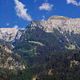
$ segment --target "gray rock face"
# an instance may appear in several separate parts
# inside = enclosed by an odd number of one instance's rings
[[[34,20],[31,25],[31,29],[35,29],[36,27],[42,29],[44,32],[49,33],[54,33],[54,36],[55,34],[58,39],[60,43],[61,42],[62,44],[62,39],[61,37],[60,39],[61,35],[65,38],[65,40],[63,38],[63,42],[66,42],[64,41],[66,40],[68,43],[67,47],[65,44],[65,46],[66,48],[71,49],[75,49],[77,45],[78,49],[80,45],[79,43],[80,43],[79,39],[80,41],[80,18],[69,18],[61,16],[53,16],[51,17],[47,20],[36,22],[38,21],[35,22]],[[56,35],[55,30],[56,29],[59,33],[60,34],[56,33],[59,35]]]
[[[53,30],[54,28],[59,29],[60,27],[61,31],[65,32],[63,31],[69,31],[70,32],[74,31],[74,33],[80,33],[80,18],[69,18],[61,16],[54,16],[50,17],[47,21],[33,22],[32,21],[32,26],[37,26],[41,28],[43,28],[44,31],[49,32],[53,32]]]
[[[23,28],[0,28],[0,40],[3,40],[9,42],[13,42],[21,37],[21,36],[23,32]]]
[[[15,39],[16,33],[17,35],[18,29],[16,28],[0,28],[0,39],[7,41],[11,41]]]
[[[48,20],[42,21],[34,21],[28,26],[27,27],[24,31],[24,32],[21,37],[21,39],[17,42],[21,41],[23,43],[21,44],[33,45],[31,46],[37,45],[37,49],[41,49],[40,48],[46,51],[46,50],[50,51],[50,50],[54,51],[52,50],[60,50],[58,49],[62,50],[67,49],[72,49],[70,50],[75,49],[80,49],[80,19],[78,18],[69,18],[61,16],[54,16],[50,17]],[[42,47],[40,47],[40,45],[37,43],[40,43],[46,46],[44,46],[45,47],[47,48],[45,50],[42,45]],[[34,43],[29,43],[32,42]],[[35,44],[36,43],[38,44]]]

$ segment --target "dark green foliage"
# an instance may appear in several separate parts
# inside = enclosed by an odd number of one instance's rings
[[[48,54],[41,56],[43,55],[38,55],[31,57],[33,58],[28,58],[28,60],[32,59],[32,63],[29,64],[29,61],[27,67],[29,68],[25,68],[27,69],[20,71],[19,69],[18,71],[12,70],[0,69],[0,80],[32,80],[33,77],[37,75],[37,79],[35,80],[80,80],[80,75],[79,77],[80,73],[80,64],[76,65],[71,68],[70,67],[70,61],[73,60],[79,61],[80,55],[79,51],[78,50],[74,51],[76,50],[72,51],[66,51],[62,52],[64,51],[55,52]],[[49,74],[49,70],[53,70],[51,72],[51,74]]]
[[[19,54],[21,56],[22,62],[23,60],[26,65],[27,63],[27,66],[25,70],[16,70],[18,71],[12,70],[0,69],[0,80],[33,80],[33,77],[37,78],[34,80],[80,80],[80,51],[77,47],[73,50],[69,50],[65,48],[65,46],[69,46],[67,45],[74,43],[75,41],[77,45],[80,46],[80,35],[76,34],[75,35],[73,31],[70,36],[69,33],[70,32],[64,32],[62,35],[59,30],[55,29],[54,29],[52,33],[48,33],[36,26],[28,26],[25,31],[22,35],[21,38],[14,43],[15,48],[13,50],[14,52]],[[43,45],[32,43],[28,42],[30,41],[33,41],[42,43]],[[63,34],[65,34],[70,40],[70,42],[68,42]],[[35,29],[30,29],[33,27]],[[77,35],[77,40],[76,38]],[[16,58],[15,55],[14,57]],[[1,53],[1,49],[0,51]],[[3,62],[4,64],[4,61]]]
[[[28,26],[23,34],[20,39],[21,40],[19,40],[15,43],[15,47],[14,51],[20,54],[24,60],[27,64],[28,65],[28,69],[22,72],[24,73],[18,75],[22,77],[22,78],[19,79],[25,80],[32,80],[33,76],[36,76],[37,74],[36,80],[80,80],[80,75],[79,77],[80,73],[80,52],[76,45],[74,46],[77,47],[73,50],[69,50],[64,47],[67,46],[72,43],[75,44],[74,42],[76,42],[77,45],[80,46],[79,39],[80,41],[80,35],[76,34],[75,35],[73,31],[70,36],[69,33],[70,32],[63,32],[65,33],[61,34],[60,30],[55,29],[54,28],[52,33],[48,33],[46,32],[42,29],[36,26]],[[29,43],[29,41],[33,41],[42,43],[45,46],[42,46],[38,44],[33,43]],[[65,37],[66,35],[70,40],[70,42],[67,41]],[[71,63],[71,61],[77,61],[79,64],[73,63],[75,62]],[[72,65],[72,66],[69,65],[73,64]],[[52,70],[51,71],[51,72],[48,71]],[[77,35],[77,40],[76,38]],[[23,78],[24,76],[24,79]]]
[[[16,71],[3,69],[0,69],[0,80],[31,80],[32,78],[32,74],[33,74],[29,69],[21,71]]]

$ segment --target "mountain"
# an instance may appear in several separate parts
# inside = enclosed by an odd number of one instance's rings
[[[0,68],[2,68],[12,70],[16,70],[20,69],[21,70],[25,69],[25,66],[20,59],[21,59],[20,55],[16,54],[18,53],[13,54],[15,53],[11,50],[10,46],[5,45],[1,45],[0,43]]]
[[[35,28],[33,29],[38,28],[42,30],[48,34],[51,33],[49,34],[53,33],[55,33],[53,34],[57,37],[55,38],[58,39],[58,43],[57,41],[58,45],[60,42],[61,44],[65,42],[66,40],[67,44],[67,45],[64,46],[67,48],[71,48],[69,47],[73,48],[77,48],[75,47],[79,48],[80,46],[79,42],[80,44],[80,36],[79,38],[80,32],[80,19],[78,18],[69,18],[61,16],[54,16],[50,17],[47,21],[33,22],[32,21],[31,28]],[[62,36],[64,37],[61,37]]]
[[[25,71],[26,68],[27,69],[27,67],[26,66],[28,66],[26,65],[27,63],[24,63],[24,62],[22,58],[20,55],[18,55],[18,53],[15,52],[12,50],[13,49],[12,44],[9,42],[2,41],[0,40],[0,80],[20,80],[21,79],[22,80],[21,76],[20,77],[17,77],[20,74]],[[19,78],[20,78],[20,79]]]
[[[15,39],[16,33],[17,35],[18,29],[16,28],[0,28],[0,39],[7,41],[11,41]]]
[[[19,53],[14,52],[13,49],[14,47],[12,43],[16,40],[19,39],[20,35],[21,35],[20,32],[21,30],[22,32],[22,30],[15,28],[0,28],[0,80],[16,80],[14,79],[21,80],[17,78],[19,77],[17,77],[19,73],[20,73],[26,69],[26,65],[23,60],[21,56],[19,55],[17,54]]]
[[[80,80],[80,18],[71,18],[60,16],[51,16],[48,20],[34,21],[31,22],[24,30],[20,29],[11,28],[7,29],[5,27],[4,31],[2,28],[1,35],[6,37],[0,37],[0,80]],[[8,72],[9,74],[6,73]],[[3,34],[2,32],[3,30]]]
[[[0,40],[5,40],[3,41],[11,42],[15,41],[16,38],[16,40],[19,39],[22,34],[22,33],[24,29],[22,28],[0,28]]]
[[[22,29],[14,28],[0,28],[0,68],[3,68],[11,70],[16,70],[20,69],[21,70],[25,68],[24,64],[23,64],[21,59],[20,61],[21,57],[21,56],[16,53],[15,51],[15,54],[13,50],[12,50],[14,47],[12,43],[16,40],[20,38],[21,35],[23,30]]]
[[[53,16],[48,19],[49,20],[36,21],[32,21],[22,32],[22,33],[21,37],[14,42],[14,47],[13,51],[18,53],[24,59],[28,65],[29,66],[26,72],[28,72],[27,75],[30,75],[29,80],[80,80],[80,75],[79,77],[80,69],[79,71],[80,67],[80,19],[78,18],[69,18],[61,16]],[[28,80],[28,77],[27,78]]]
[[[24,32],[18,41],[17,40],[15,45],[16,45],[18,46],[15,47],[17,48],[21,46],[26,46],[26,48],[22,51],[26,50],[30,50],[29,51],[33,49],[34,50],[36,49],[37,52],[35,53],[44,53],[49,52],[49,54],[51,50],[51,52],[56,51],[67,50],[71,50],[80,49],[80,19],[78,18],[69,18],[61,16],[54,16],[50,17],[48,20],[38,21],[32,21],[31,24],[28,25],[24,31]],[[17,44],[21,44],[19,45],[17,45]]]
[[[67,31],[71,32],[74,31],[74,33],[80,33],[80,25],[79,21],[80,23],[80,18],[69,18],[61,16],[52,16],[47,20],[37,21],[33,21],[32,24],[32,26],[37,26],[42,29],[46,32],[53,32],[53,30],[54,28],[59,29],[59,28],[63,31]]]

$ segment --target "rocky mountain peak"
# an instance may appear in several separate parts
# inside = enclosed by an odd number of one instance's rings
[[[60,16],[52,16],[48,19],[57,19],[64,20],[68,20],[69,18],[68,17]]]
[[[0,28],[0,39],[7,41],[11,41],[15,39],[16,33],[17,35],[18,29],[16,28]]]
[[[24,30],[24,28],[0,28],[0,40],[3,40],[8,42],[15,41],[15,39],[19,39],[22,34],[22,33]]]
[[[64,32],[67,31],[72,32],[72,31],[77,34],[80,33],[80,18],[69,18],[62,16],[54,16],[50,17],[48,20],[40,21],[35,21],[31,23],[31,26],[36,27],[38,27],[42,29],[46,32],[53,32],[54,27],[55,28],[58,29],[62,29],[60,30]]]

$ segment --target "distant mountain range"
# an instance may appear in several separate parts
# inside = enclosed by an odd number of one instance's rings
[[[78,49],[79,51],[80,47],[80,19],[78,18],[69,18],[61,16],[51,16],[48,20],[38,21],[32,21],[25,29],[11,28],[0,28],[0,35],[1,43],[7,42],[8,43],[9,43],[15,52],[20,53],[21,56],[23,56],[26,54],[25,53],[29,55],[27,56],[32,55],[43,54],[55,52],[69,50],[74,50]],[[22,54],[23,52],[24,54]]]
[[[52,33],[57,34],[53,32],[56,30],[60,32],[59,33],[65,37],[68,43],[69,41],[70,43],[71,39],[73,40],[72,43],[73,41],[76,45],[76,42],[74,40],[76,39],[72,37],[74,36],[71,34],[78,35],[80,34],[80,19],[78,18],[69,18],[61,16],[51,16],[48,20],[38,21],[32,21],[31,24],[30,24],[26,27],[27,28],[23,30],[19,28],[20,29],[16,28],[0,28],[0,39],[7,41],[14,41],[15,39],[19,39],[21,36],[22,35],[27,33],[22,33],[28,30],[28,26],[31,32],[31,30],[34,30],[38,28],[42,30],[47,33]],[[40,33],[36,30],[39,34],[40,36]],[[59,38],[58,40],[61,42],[61,41]]]
[[[0,39],[7,41],[11,41],[14,40],[16,35],[18,31],[18,29],[14,28],[0,28]]]
[[[10,80],[76,80],[77,77],[77,80],[80,80],[79,74],[80,72],[80,35],[80,18],[69,18],[61,16],[52,16],[47,20],[37,21],[33,21],[28,25],[26,27],[23,31],[23,29],[13,28],[0,28],[0,68],[6,68],[10,70],[22,70],[23,72],[24,73],[20,72],[16,74],[20,76],[19,77],[15,76],[17,78],[9,79],[6,80]],[[74,73],[75,75],[72,74]],[[27,64],[27,68],[26,66]],[[7,79],[3,79],[5,80]],[[73,77],[74,76],[76,77]]]
[[[45,20],[41,21],[32,21],[31,24],[28,25],[23,32],[23,33],[20,38],[20,39],[15,41],[16,45],[20,46],[22,45],[27,46],[31,46],[32,44],[33,48],[37,48],[37,50],[40,50],[41,47],[41,53],[43,52],[44,54],[44,51],[50,51],[65,50],[71,50],[80,49],[80,19],[78,18],[69,18],[61,16],[54,16],[50,17],[46,22]],[[21,45],[18,45],[19,44]]]

